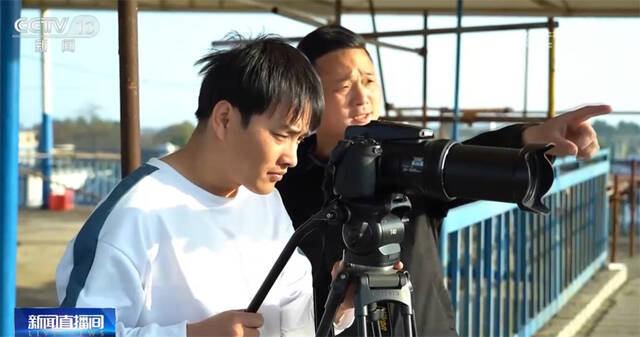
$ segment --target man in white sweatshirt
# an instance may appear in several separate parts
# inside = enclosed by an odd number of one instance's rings
[[[293,231],[290,220],[274,187],[290,167],[297,165],[296,152],[299,141],[319,124],[323,103],[322,86],[311,65],[300,52],[277,38],[263,37],[253,42],[246,42],[228,50],[213,52],[201,59],[203,77],[197,113],[198,125],[185,147],[166,157],[151,160],[125,178],[93,212],[78,234],[68,246],[56,272],[57,291],[61,306],[116,308],[118,336],[308,336],[314,334],[312,299],[311,268],[307,258],[296,251],[256,314],[244,311]],[[340,330],[353,322],[352,308],[343,303],[335,316],[334,326]]]

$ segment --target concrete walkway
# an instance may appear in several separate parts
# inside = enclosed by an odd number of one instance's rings
[[[20,209],[18,215],[18,238],[16,282],[17,288],[17,294],[16,303],[17,307],[54,307],[58,305],[57,297],[55,289],[55,271],[58,263],[68,243],[77,233],[89,215],[93,207],[78,207],[74,210],[65,212],[55,212],[36,209]]]
[[[637,248],[633,258],[629,258],[629,241],[627,236],[619,238],[616,263],[597,272],[569,301],[561,310],[536,333],[533,337],[640,337],[640,255]]]
[[[629,257],[629,239],[623,237],[618,247],[617,256],[617,262],[624,263],[627,267],[628,277],[627,281],[620,289],[620,290],[603,303],[600,309],[594,316],[591,323],[583,328],[578,334],[578,336],[585,337],[603,337],[607,336],[620,337],[636,337],[640,336],[640,253],[638,250],[638,239],[636,241],[633,258]]]
[[[603,305],[605,312],[592,330],[583,335],[579,334],[579,336],[587,336],[591,337],[604,336],[627,337],[635,337],[640,336],[640,277],[627,281],[627,283],[607,303]]]

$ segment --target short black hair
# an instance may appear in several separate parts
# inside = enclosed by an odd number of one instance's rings
[[[362,48],[367,54],[371,58],[366,48],[366,42],[363,37],[346,28],[339,25],[325,25],[306,35],[299,43],[297,47],[301,52],[305,54],[313,65],[317,59],[331,52],[342,49],[353,48]]]
[[[248,126],[251,117],[268,111],[272,113],[279,106],[283,104],[288,105],[288,122],[294,123],[303,118],[309,120],[309,130],[313,131],[318,127],[324,106],[324,100],[321,82],[313,67],[303,54],[280,38],[272,35],[262,35],[253,40],[244,40],[241,36],[234,34],[228,38],[237,44],[230,49],[213,51],[197,61],[196,65],[204,64],[200,72],[204,76],[201,86],[196,114],[199,122],[208,119],[215,105],[222,100],[226,100],[240,111],[243,125]],[[311,116],[307,116],[305,112],[310,107]]]

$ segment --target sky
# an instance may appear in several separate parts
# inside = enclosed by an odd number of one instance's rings
[[[272,14],[169,12],[143,12],[138,15],[139,36],[140,122],[142,128],[158,128],[185,121],[196,122],[194,114],[201,80],[195,62],[209,50],[211,41],[222,39],[233,30],[250,37],[262,33],[271,33],[283,36],[304,36],[315,27]],[[585,103],[608,103],[617,111],[640,111],[640,18],[557,18],[560,27],[556,30],[556,111],[560,113]],[[100,30],[95,37],[75,39],[75,50],[63,52],[61,39],[49,39],[47,53],[51,56],[52,117],[60,119],[86,116],[93,106],[101,118],[119,120],[119,91],[117,11],[51,10],[48,16],[73,19],[79,15],[91,15],[97,18]],[[526,31],[505,31],[462,34],[460,108],[508,107],[520,112],[524,107]],[[384,48],[380,52],[388,100],[396,106],[420,106],[422,102],[422,59],[416,54]],[[429,36],[428,41],[428,102],[431,107],[452,107],[454,102],[455,55],[455,34]],[[20,122],[23,127],[29,127],[40,122],[42,109],[41,88],[41,53],[36,51],[34,38],[21,38],[21,63]],[[542,111],[547,108],[547,29],[536,29],[529,32],[529,57],[527,110]],[[377,31],[421,29],[424,21],[421,15],[377,15]],[[545,22],[547,18],[525,17],[480,17],[468,16],[463,18],[463,26],[534,22]],[[357,32],[372,32],[371,21],[369,15],[344,15],[342,25]],[[455,16],[429,16],[429,28],[447,28],[456,26]],[[422,45],[422,36],[383,39],[383,41],[416,48]],[[639,114],[607,116],[604,120],[612,124],[622,120],[640,123]],[[22,17],[32,18],[41,16],[39,10],[23,9]],[[375,49],[369,46],[370,53],[376,62]]]

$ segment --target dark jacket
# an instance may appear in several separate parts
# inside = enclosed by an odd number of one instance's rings
[[[416,314],[418,336],[457,336],[455,328],[455,316],[448,291],[444,288],[441,264],[438,253],[438,241],[442,222],[449,209],[465,202],[457,200],[451,203],[435,202],[418,197],[411,197],[412,210],[409,223],[405,228],[405,236],[401,244],[402,252],[401,258],[405,267],[410,273],[413,286],[413,304]],[[300,145],[298,151],[298,165],[288,171],[283,180],[276,185],[295,228],[299,226],[322,207],[324,195],[321,188],[324,177],[324,163],[315,158],[314,154],[316,139],[314,135],[305,139]],[[341,258],[344,246],[341,235],[341,228],[337,226],[314,232],[305,238],[300,247],[312,264],[316,320],[322,316],[331,280],[330,271],[333,264]],[[522,147],[522,132],[527,125],[517,124],[471,138],[463,143],[470,145],[498,146],[516,148]],[[397,313],[390,313],[395,335],[402,335],[402,324],[395,324]],[[355,325],[346,330],[342,335],[356,335]]]

